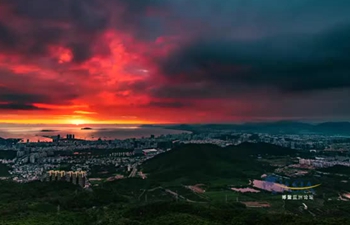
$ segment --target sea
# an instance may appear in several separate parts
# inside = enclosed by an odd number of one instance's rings
[[[171,134],[191,133],[186,131],[168,129],[157,127],[146,127],[139,125],[65,125],[32,125],[4,124],[0,124],[0,137],[5,138],[15,138],[22,139],[23,143],[28,140],[31,142],[51,142],[52,138],[51,137],[59,135],[63,138],[67,136],[67,134],[74,134],[76,139],[93,140],[97,140],[100,138],[103,140],[114,140],[116,139],[123,140],[131,138],[136,138],[149,137],[152,135],[156,136]]]

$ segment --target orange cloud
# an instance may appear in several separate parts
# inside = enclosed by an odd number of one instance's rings
[[[81,114],[88,115],[92,115],[99,114],[97,112],[93,112],[83,111],[75,111],[72,113]]]

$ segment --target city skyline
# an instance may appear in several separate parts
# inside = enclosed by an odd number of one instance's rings
[[[350,89],[349,62],[350,16],[348,12],[350,1],[339,2],[306,0],[290,1],[271,0],[262,2],[254,1],[233,1],[195,0],[190,2],[181,0],[131,0],[59,0],[55,1],[39,0],[5,0],[0,2],[0,123],[39,124],[156,124],[179,123],[234,123],[256,121],[298,120],[307,121],[350,121]]]

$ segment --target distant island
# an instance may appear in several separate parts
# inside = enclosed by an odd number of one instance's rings
[[[58,130],[44,129],[42,130],[40,131],[42,132],[57,132]]]
[[[92,128],[88,127],[83,127],[85,128],[81,128],[81,130],[92,130]]]

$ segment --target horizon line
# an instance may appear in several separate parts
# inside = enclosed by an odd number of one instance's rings
[[[260,121],[238,122],[191,122],[187,123],[175,122],[163,122],[157,123],[153,122],[148,122],[138,123],[134,122],[128,123],[129,122],[123,123],[119,123],[117,122],[113,123],[109,123],[105,121],[90,123],[75,124],[69,123],[34,123],[6,122],[0,122],[0,124],[13,125],[67,125],[74,126],[107,125],[239,125],[255,123],[269,123],[290,122],[298,123],[311,124],[332,123],[350,123],[350,120],[330,120],[318,121],[318,122],[310,120],[311,121],[289,120],[272,120],[267,121]]]

